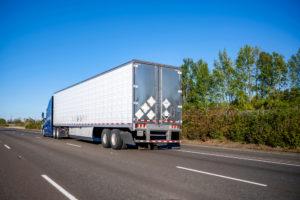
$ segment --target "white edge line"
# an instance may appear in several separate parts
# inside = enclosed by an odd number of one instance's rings
[[[80,148],[82,146],[74,144],[70,143],[65,143],[68,145],[78,147]]]
[[[218,154],[206,153],[193,151],[183,150],[177,150],[177,151],[189,153],[204,155],[208,155],[211,156],[220,157],[236,159],[252,161],[268,163],[273,164],[282,165],[291,166],[300,167],[300,165],[296,164],[286,163],[282,162],[278,162],[265,160],[260,159],[248,158],[233,156]]]
[[[287,155],[293,155],[297,153],[291,152],[286,152],[274,151],[270,151],[258,149],[254,149],[248,148],[250,149],[245,148],[229,147],[225,147],[221,146],[213,145],[191,144],[182,144],[182,146],[191,147],[205,148],[221,150],[222,149],[226,150],[230,150],[240,152],[260,153],[275,155],[283,155],[283,153]]]
[[[195,147],[201,147],[213,149],[221,149],[237,151],[242,152],[247,152],[258,153],[273,154],[278,155],[282,155],[282,152],[279,151],[277,152],[278,151],[271,152],[273,151],[262,151],[259,149],[241,149],[233,147],[224,147],[215,145],[211,145],[193,144],[184,144],[183,142],[182,146],[185,146],[190,147],[188,146]],[[287,155],[292,155],[296,153],[292,152],[283,152],[283,153]]]
[[[11,149],[12,148],[7,145],[5,143],[4,145],[7,149]]]
[[[73,195],[68,192],[63,188],[51,179],[51,178],[44,174],[45,175],[40,175],[53,186],[58,190],[69,199],[72,200],[77,200],[77,198],[73,196]]]
[[[209,175],[218,177],[226,179],[228,179],[241,182],[252,184],[260,186],[267,187],[267,185],[265,184],[255,182],[251,181],[249,181],[241,179],[231,177],[227,176],[225,176],[217,174],[207,172],[193,169],[189,168],[182,167],[180,166],[176,166],[176,168],[185,170],[199,173]]]

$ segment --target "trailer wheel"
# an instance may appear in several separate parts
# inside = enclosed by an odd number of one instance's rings
[[[53,133],[53,138],[56,139],[57,139],[57,130],[58,129],[54,128]]]
[[[56,139],[60,139],[60,132],[61,128],[57,128],[56,133]]]
[[[110,148],[111,146],[111,141],[110,143],[111,135],[111,131],[109,129],[105,129],[102,131],[101,138],[102,146],[105,148]]]
[[[122,149],[123,145],[123,141],[120,134],[120,130],[118,129],[113,129],[111,132],[111,145],[113,149],[117,150]]]
[[[56,138],[55,136],[56,139],[61,139],[62,138],[61,135],[62,128],[60,127],[58,128],[57,128],[55,132],[56,134],[55,133]]]

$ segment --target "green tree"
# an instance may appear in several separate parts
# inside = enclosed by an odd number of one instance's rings
[[[191,83],[190,76],[190,66],[193,62],[192,59],[185,59],[184,58],[183,63],[181,66],[182,78],[181,82],[182,86],[183,98],[184,102],[186,102],[188,98],[189,94],[190,84]]]
[[[0,118],[0,126],[6,126],[7,124],[6,120],[4,118]]]
[[[285,89],[287,82],[287,78],[288,68],[283,56],[275,52],[272,53],[272,57],[273,63],[272,61],[273,71],[274,83],[273,83],[275,90],[281,90]]]
[[[259,58],[257,62],[257,67],[259,71],[257,77],[258,84],[257,87],[261,98],[264,98],[269,92],[270,87],[272,84],[272,80],[271,82],[272,76],[272,57],[269,53],[263,52],[262,51],[259,55]]]
[[[290,84],[291,88],[296,88],[300,89],[300,47],[295,55],[292,55],[288,62],[288,66],[289,76]]]
[[[200,103],[206,107],[207,107],[209,99],[209,95],[210,79],[210,75],[208,67],[208,65],[204,60],[200,59],[196,64],[196,70],[195,74],[196,84],[196,91],[199,96],[199,99]]]
[[[225,100],[229,103],[233,101],[235,87],[234,80],[234,75],[235,71],[233,67],[233,64],[231,60],[228,55],[226,50],[224,50],[219,52],[218,60],[216,60],[214,64],[215,70],[215,76],[220,80],[218,81],[223,81],[223,85],[222,83],[219,84],[224,86],[224,94]]]
[[[182,66],[181,65],[182,75],[182,82],[183,98],[184,102],[189,103],[195,103],[198,101],[199,97],[196,90],[196,66],[193,60],[189,58],[182,61],[184,62]]]
[[[217,68],[218,69],[213,69],[213,70],[210,81],[210,91],[209,89],[210,97],[210,102],[212,102],[218,104],[222,103],[225,99],[225,95],[224,92],[225,88],[224,81],[225,78],[223,73],[222,73],[221,69]]]
[[[235,81],[236,79],[237,95],[238,101],[247,101],[247,99],[252,99],[253,94],[255,87],[255,71],[256,66],[255,64],[257,60],[259,51],[260,50],[256,47],[252,47],[248,45],[246,45],[240,49],[236,60],[236,76]]]
[[[286,82],[287,68],[287,66],[282,55],[279,54],[274,52],[271,54],[265,52],[261,52],[259,55],[259,59],[257,61],[257,67],[259,71],[257,78],[258,82],[258,87],[260,95],[263,98],[275,93],[277,89],[278,90],[283,88]]]

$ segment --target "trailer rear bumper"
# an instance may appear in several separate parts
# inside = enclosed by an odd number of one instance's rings
[[[161,144],[159,143],[164,144],[175,143],[180,144],[180,140],[134,140],[136,144],[137,143],[150,143]]]

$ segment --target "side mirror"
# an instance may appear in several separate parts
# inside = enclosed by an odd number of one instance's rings
[[[43,121],[44,119],[44,113],[43,111],[41,115],[42,119]]]

